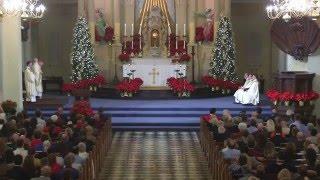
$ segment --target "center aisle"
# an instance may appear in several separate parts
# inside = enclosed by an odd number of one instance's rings
[[[113,179],[111,180],[120,179],[209,179],[208,169],[207,167],[206,160],[203,155],[200,146],[197,133],[195,132],[169,132],[163,131],[155,132],[125,131],[123,132],[116,132],[113,137],[112,147],[104,161],[104,166],[98,179]]]

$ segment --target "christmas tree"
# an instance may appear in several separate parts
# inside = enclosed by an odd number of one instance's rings
[[[210,63],[211,69],[209,70],[209,74],[215,78],[217,79],[226,80],[234,82],[237,81],[237,76],[235,70],[235,59],[236,61],[235,49],[233,39],[231,22],[229,18],[227,17],[221,17],[220,20],[213,51],[213,59]]]
[[[85,18],[83,17],[79,17],[76,23],[73,34],[71,59],[72,71],[71,79],[74,83],[78,81],[85,80],[89,80],[95,78],[99,75],[99,73],[96,62],[95,61],[95,56],[93,47],[90,41],[91,39],[87,22]]]

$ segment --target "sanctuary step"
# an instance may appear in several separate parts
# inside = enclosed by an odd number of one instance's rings
[[[209,110],[213,107],[217,108],[217,114],[221,116],[223,109],[228,109],[233,116],[237,116],[241,110],[246,110],[249,116],[255,109],[255,106],[245,106],[233,103],[233,97],[218,97],[220,98],[200,99],[168,100],[130,100],[108,99],[102,99],[92,98],[91,103],[94,110],[103,109],[104,114],[112,118],[112,125],[114,130],[178,130],[193,131],[199,129],[199,122],[202,115],[208,114]],[[263,110],[262,116],[269,117],[271,114],[271,106],[264,100],[261,101],[263,102],[260,106]],[[55,112],[56,108],[50,108],[42,107],[43,114],[46,118],[50,116]],[[69,113],[73,101],[71,98],[65,106],[65,114]],[[28,111],[28,115],[34,115],[35,109],[31,107]]]

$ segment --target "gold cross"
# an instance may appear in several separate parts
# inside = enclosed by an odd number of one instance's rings
[[[156,76],[157,75],[159,75],[159,72],[156,72],[156,68],[153,68],[152,71],[153,72],[148,74],[153,76],[153,84],[157,83],[155,82]]]

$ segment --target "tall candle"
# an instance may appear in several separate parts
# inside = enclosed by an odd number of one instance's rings
[[[132,24],[131,27],[131,34],[133,37],[134,33],[134,24]]]
[[[186,24],[184,24],[184,34],[182,35],[186,36]]]
[[[176,24],[176,36],[178,36],[178,24]]]
[[[168,25],[168,35],[172,34],[171,33],[171,29],[169,23]]]
[[[142,27],[141,28],[142,25],[140,23],[139,31],[139,35],[141,35],[141,31]]]
[[[142,40],[141,36],[139,37],[140,39],[139,47],[141,48],[139,48],[141,52],[142,46]]]
[[[127,34],[127,32],[126,29],[127,29],[126,26],[128,25],[124,24],[124,36],[128,35]]]

